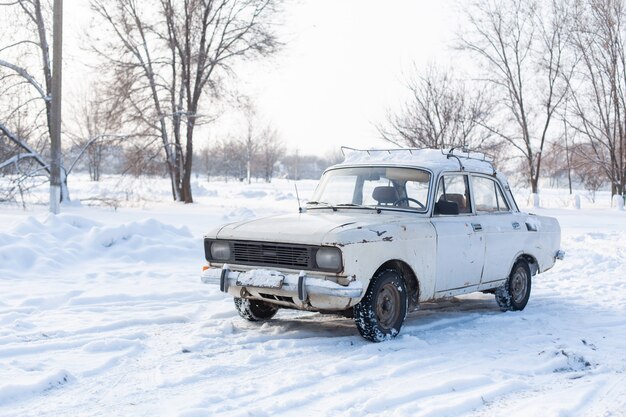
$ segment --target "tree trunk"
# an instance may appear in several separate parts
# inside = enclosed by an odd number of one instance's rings
[[[182,185],[182,194],[183,202],[187,204],[189,203],[193,203],[192,191],[191,189],[190,180],[190,176],[185,175],[184,177],[184,181]]]
[[[187,124],[187,141],[183,164],[182,189],[182,201],[187,204],[193,203],[192,191],[190,182],[191,180],[191,175],[193,155],[193,136],[195,125],[195,117],[189,117]]]
[[[527,158],[528,169],[529,179],[530,179],[531,191],[532,194],[537,194],[538,192],[538,173],[536,173],[534,167],[532,157],[528,157],[530,158]]]
[[[70,200],[70,196],[68,187],[67,182],[67,177],[65,169],[63,169],[65,168],[61,169],[61,177],[60,202],[69,202]]]
[[[572,195],[572,189],[571,168],[571,161],[570,157],[568,140],[567,131],[567,127],[565,119],[564,121],[564,131],[566,158],[567,168],[568,184],[569,190],[569,194]]]

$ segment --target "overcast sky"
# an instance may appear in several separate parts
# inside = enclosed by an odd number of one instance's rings
[[[286,0],[282,26],[280,30],[281,39],[285,44],[283,50],[272,59],[248,64],[238,77],[238,88],[251,96],[257,103],[261,114],[277,128],[282,139],[290,150],[323,155],[342,145],[357,147],[390,146],[379,139],[375,124],[384,120],[386,109],[399,106],[405,94],[403,80],[414,64],[420,67],[435,62],[447,64],[457,22],[453,0],[393,0],[385,2],[369,0]],[[82,31],[89,25],[87,0],[65,0],[66,42],[67,65],[82,55],[78,50]],[[70,69],[64,77],[66,88],[71,88]],[[197,147],[204,146],[202,139]]]
[[[283,139],[289,146],[309,153],[322,151],[343,145],[357,147],[390,146],[380,139],[374,125],[383,120],[387,109],[401,103],[405,93],[403,79],[415,63],[418,67],[433,62],[447,62],[450,53],[449,48],[454,38],[455,24],[452,1],[396,0],[386,2],[355,0],[303,0],[287,2],[284,31],[287,43],[282,53],[270,64],[261,65],[260,75],[250,77],[246,87],[257,97],[260,107],[279,129]]]

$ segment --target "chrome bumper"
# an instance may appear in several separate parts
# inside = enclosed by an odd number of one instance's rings
[[[220,290],[227,293],[231,287],[243,288],[247,287],[275,289],[296,296],[301,301],[307,300],[309,295],[318,296],[326,296],[340,298],[360,298],[363,292],[363,287],[361,282],[357,280],[351,281],[346,287],[329,280],[306,275],[303,270],[298,274],[284,274],[277,271],[259,269],[245,272],[231,271],[228,265],[224,265],[221,269],[211,268],[204,271],[201,277],[203,283],[221,286]],[[268,281],[279,281],[277,285],[267,285]]]

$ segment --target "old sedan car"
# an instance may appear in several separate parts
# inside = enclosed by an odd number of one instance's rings
[[[498,306],[504,310],[523,310],[529,299],[533,276],[549,269],[564,255],[560,247],[560,228],[557,219],[520,212],[506,180],[483,154],[458,151],[403,149],[365,151],[347,149],[345,161],[325,171],[310,201],[297,213],[244,221],[223,226],[206,235],[204,242],[206,264],[202,276],[203,282],[220,286],[221,291],[232,295],[239,314],[249,321],[269,320],[281,308],[326,312],[351,312],[361,336],[372,341],[381,341],[398,335],[408,312],[417,308],[421,302],[479,291],[494,293]]]

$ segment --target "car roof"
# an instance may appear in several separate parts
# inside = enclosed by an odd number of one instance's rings
[[[362,150],[342,147],[346,160],[330,168],[337,168],[343,166],[394,165],[428,169],[436,175],[443,171],[465,171],[494,175],[498,173],[493,166],[490,159],[481,153],[458,149],[415,149],[409,148],[387,149],[376,149]]]

